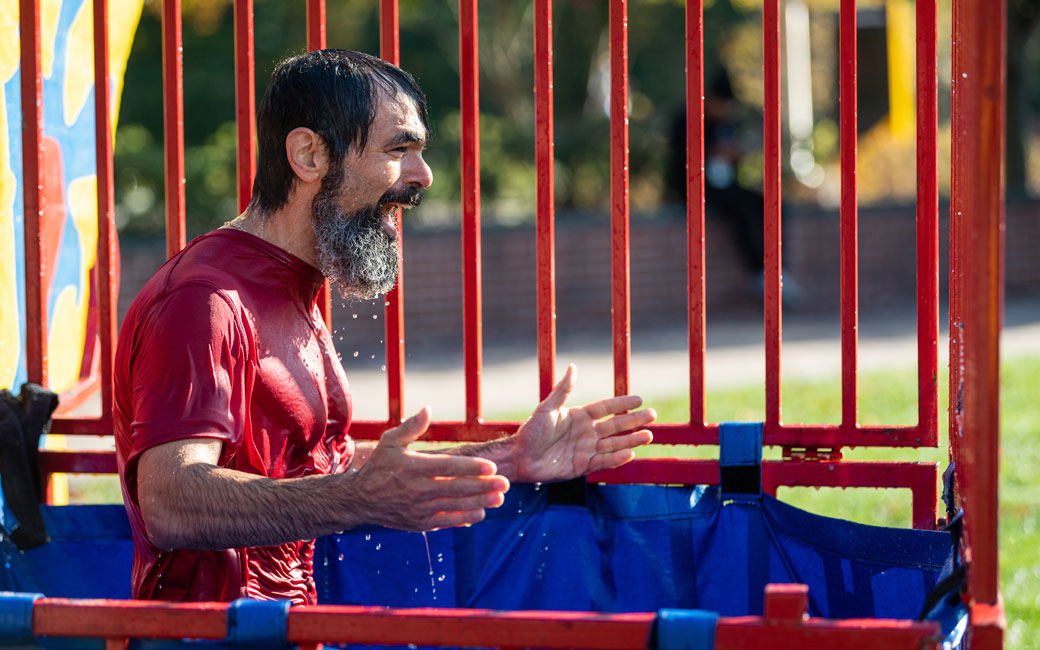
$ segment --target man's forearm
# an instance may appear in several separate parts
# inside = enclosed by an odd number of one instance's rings
[[[362,496],[349,475],[315,476],[296,479],[273,480],[201,463],[179,468],[171,479],[170,489],[176,489],[177,498],[153,500],[151,516],[147,520],[147,532],[154,545],[164,548],[189,548],[212,549],[272,545],[313,538],[366,523]]]

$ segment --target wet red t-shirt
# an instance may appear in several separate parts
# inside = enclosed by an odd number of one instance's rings
[[[312,557],[314,543],[311,539],[274,546],[208,551],[187,549],[161,550],[149,543],[137,496],[137,463],[141,453],[154,446],[191,437],[223,440],[222,467],[276,479],[342,471],[354,453],[348,433],[351,406],[346,379],[315,301],[324,277],[309,264],[256,236],[224,228],[195,239],[156,273],[137,296],[122,325],[115,360],[114,419],[118,466],[134,541],[133,594],[136,598],[166,600],[231,600],[239,597],[288,598],[298,603],[315,603]],[[242,517],[263,517],[263,512],[243,512]]]

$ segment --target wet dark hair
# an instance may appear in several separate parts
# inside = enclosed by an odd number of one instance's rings
[[[414,101],[424,128],[428,131],[428,113],[424,94],[412,77],[398,67],[365,53],[336,49],[309,52],[285,60],[276,65],[257,114],[257,135],[258,163],[250,206],[266,214],[285,206],[297,177],[286,158],[285,144],[288,134],[295,128],[306,127],[318,134],[327,148],[335,168],[352,148],[363,152],[382,94],[392,97],[401,92]]]

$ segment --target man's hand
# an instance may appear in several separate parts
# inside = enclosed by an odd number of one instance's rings
[[[366,504],[363,508],[371,522],[397,529],[419,531],[473,524],[484,519],[485,509],[501,506],[510,483],[505,477],[496,475],[496,465],[492,461],[476,457],[416,452],[406,448],[425,433],[430,421],[429,407],[424,407],[419,413],[400,425],[385,432],[365,463],[352,477],[350,490]]]
[[[630,395],[603,399],[581,407],[564,407],[565,403],[573,389],[576,370],[571,364],[561,380],[518,431],[513,441],[516,481],[543,482],[564,480],[625,464],[634,458],[633,448],[650,443],[653,435],[647,430],[635,430],[652,422],[657,416],[651,408],[628,413],[642,404],[641,397]]]

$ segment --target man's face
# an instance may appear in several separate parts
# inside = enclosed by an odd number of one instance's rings
[[[422,156],[428,137],[413,101],[402,93],[393,98],[384,95],[378,106],[364,151],[349,150],[340,164],[332,164],[312,202],[312,222],[314,226],[318,267],[329,280],[336,283],[342,297],[370,298],[390,290],[395,284],[400,262],[397,235],[398,216],[401,209],[418,206],[422,199],[422,190],[432,184],[432,173]]]

